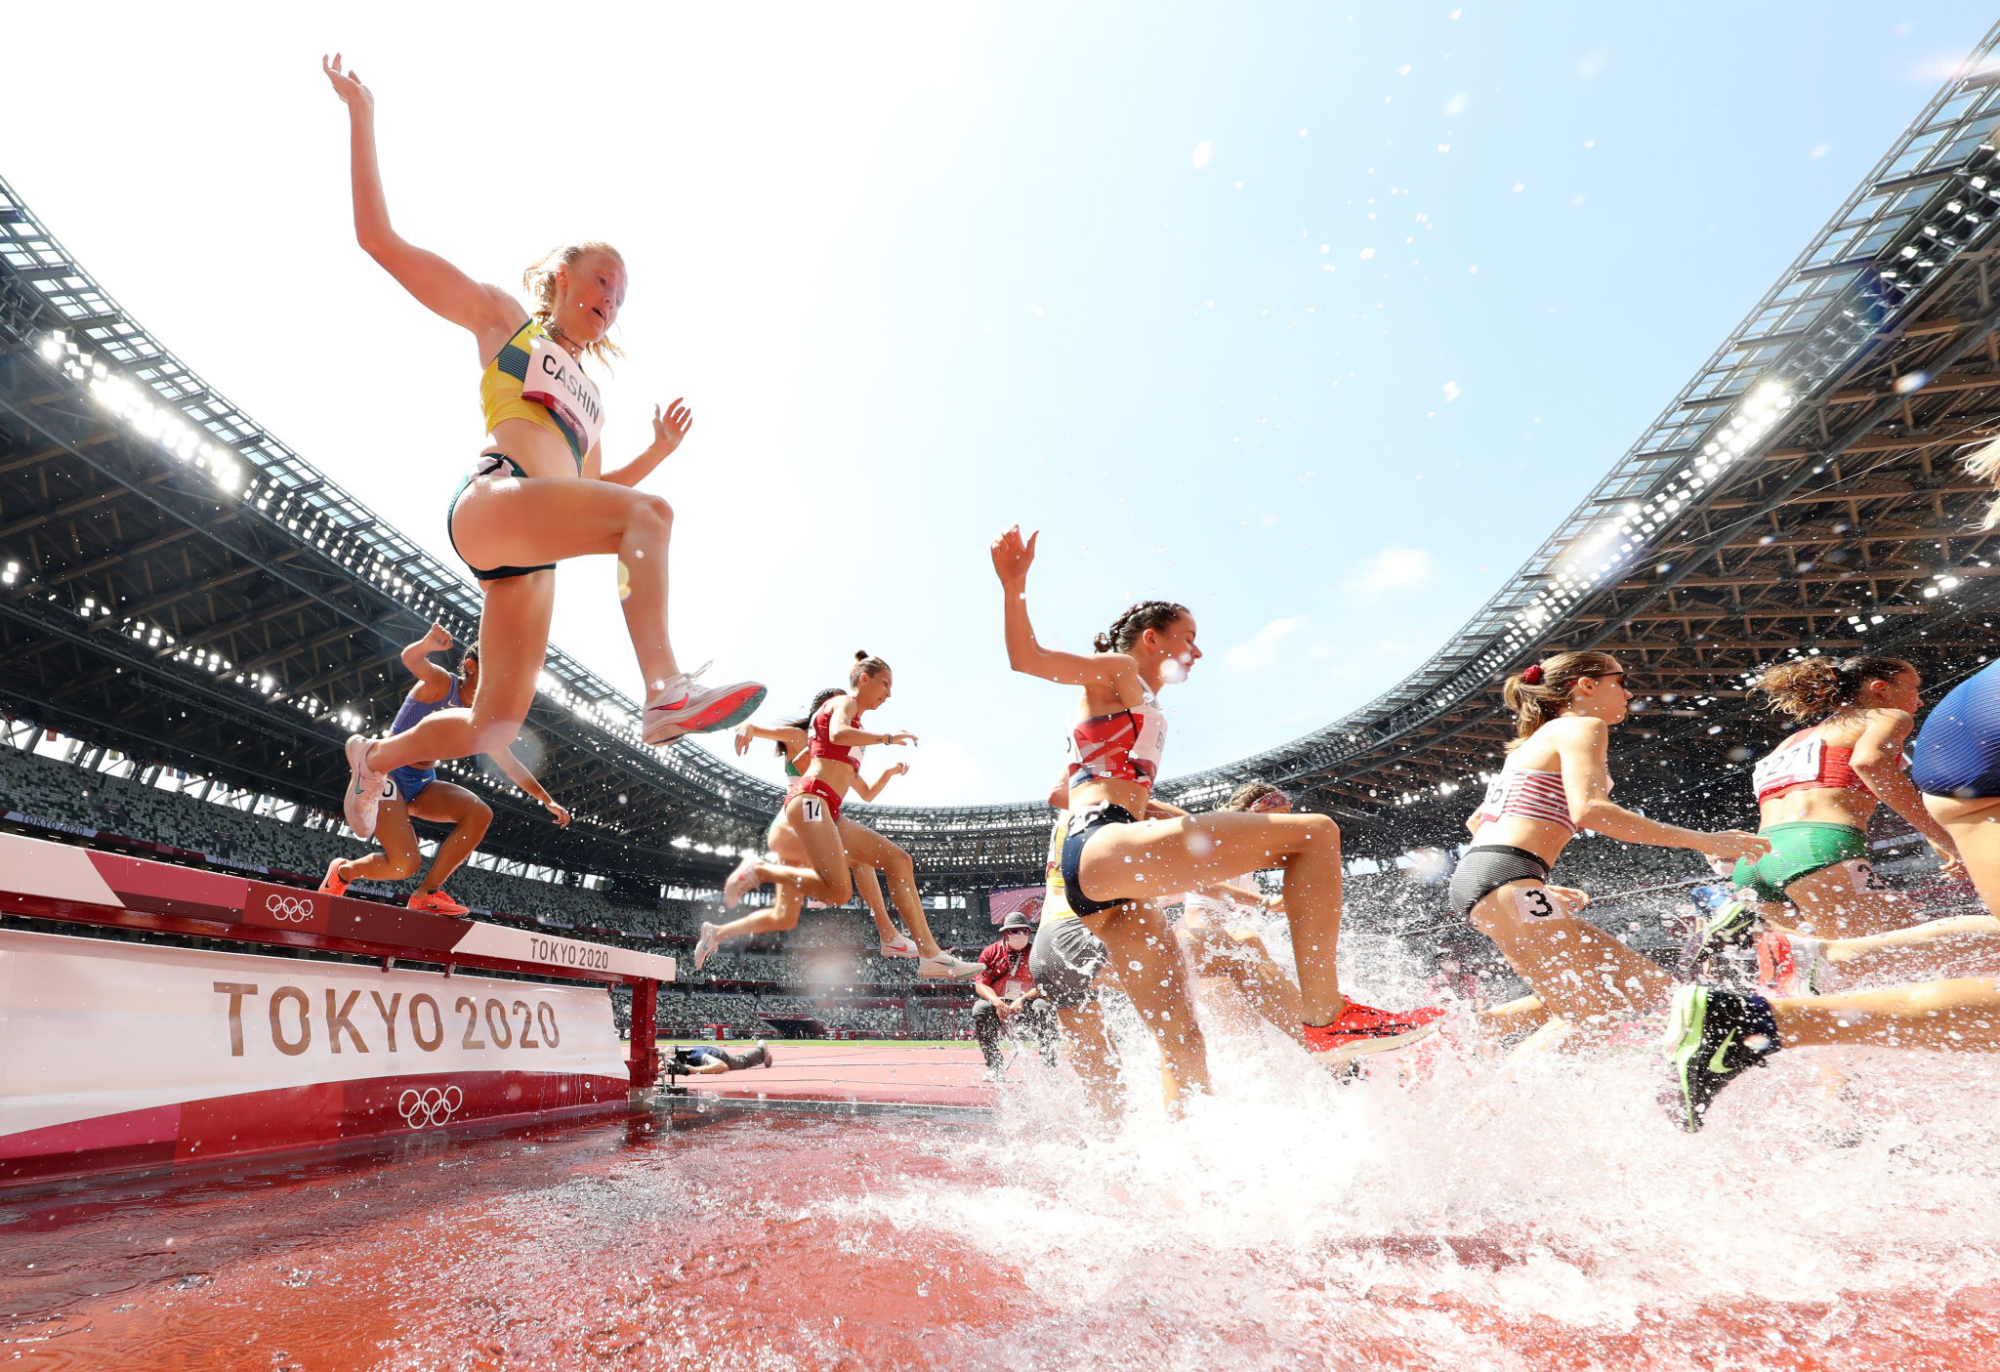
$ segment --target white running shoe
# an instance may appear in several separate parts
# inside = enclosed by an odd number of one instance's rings
[[[344,818],[351,830],[361,839],[372,839],[376,828],[379,805],[387,779],[385,773],[369,770],[364,761],[373,741],[357,734],[350,735],[345,744],[345,755],[351,770],[350,784],[343,798]]]
[[[761,884],[756,878],[755,869],[761,860],[754,853],[745,853],[734,870],[727,877],[723,886],[722,901],[725,909],[734,910],[739,904],[744,894]]]
[[[714,955],[720,945],[720,926],[705,921],[701,927],[701,932],[693,956],[693,964],[696,971],[702,970],[707,960]]]
[[[895,939],[880,943],[880,957],[896,959],[917,959],[921,957],[920,951],[908,934],[899,934]]]
[[[936,957],[926,957],[919,960],[919,979],[936,980],[967,980],[977,975],[983,970],[980,963],[963,961],[947,951]]]
[[[719,687],[698,686],[695,679],[708,670],[710,663],[692,673],[683,673],[669,680],[646,701],[643,716],[642,738],[649,746],[669,743],[688,733],[705,733],[731,728],[750,717],[766,698],[766,687],[760,683],[742,682]]]

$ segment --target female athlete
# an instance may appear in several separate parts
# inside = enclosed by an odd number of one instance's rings
[[[1451,880],[1451,900],[1490,938],[1548,1006],[1584,1035],[1601,1034],[1614,1023],[1668,1011],[1663,1049],[1675,1074],[1669,1113],[1688,1130],[1699,1130],[1718,1091],[1781,1047],[1863,1043],[1921,1049],[2000,1051],[2000,984],[1989,978],[1967,978],[1816,997],[1776,998],[1676,983],[1666,970],[1573,913],[1576,895],[1548,885],[1547,875],[1571,838],[1584,828],[1631,842],[1696,850],[1720,859],[1759,861],[1772,849],[1769,840],[1739,831],[1703,833],[1653,821],[1610,803],[1609,730],[1625,719],[1631,698],[1620,663],[1603,652],[1557,653],[1507,680],[1504,698],[1516,714],[1518,740],[1469,824],[1474,840]]]
[[[617,553],[627,626],[646,685],[642,734],[649,745],[731,726],[752,713],[766,692],[756,682],[704,688],[680,668],[669,641],[667,560],[673,512],[664,500],[633,489],[682,443],[693,419],[682,401],[654,414],[652,444],[624,467],[604,471],[598,439],[605,419],[599,395],[582,362],[587,353],[601,363],[617,351],[607,338],[625,297],[626,275],[622,257],[605,243],[580,243],[556,250],[525,275],[532,312],[501,287],[479,284],[445,259],[404,241],[391,224],[377,166],[373,95],[335,56],[322,69],[350,115],[353,210],[359,244],[423,305],[473,334],[483,366],[480,391],[489,439],[453,497],[447,532],[485,591],[480,636],[486,683],[473,707],[440,709],[402,735],[373,742],[356,734],[345,745],[352,778],[343,803],[349,826],[364,839],[373,835],[383,776],[401,766],[498,750],[512,742],[532,703],[547,647],[557,561],[594,554]]]
[[[1120,979],[1156,1037],[1166,1062],[1170,1102],[1186,1087],[1207,1089],[1206,1051],[1191,1012],[1185,977],[1162,910],[1178,894],[1247,871],[1281,866],[1301,991],[1303,1038],[1311,1052],[1341,1061],[1399,1046],[1429,1031],[1438,1011],[1390,1014],[1346,1000],[1339,989],[1336,946],[1341,912],[1342,869],[1338,828],[1327,816],[1220,812],[1196,818],[1153,799],[1166,728],[1156,694],[1169,681],[1181,681],[1200,658],[1193,615],[1182,605],[1150,600],[1128,608],[1086,655],[1045,649],[1035,639],[1024,596],[1037,540],[1013,526],[991,541],[991,557],[1003,590],[1005,641],[1013,670],[1082,689],[1069,738],[1068,812],[1059,863],[1063,901],[1048,901],[1034,947],[1033,974],[1062,1014],[1090,1003],[1094,979],[1112,957],[1136,972]]]
[[[855,887],[876,921],[881,957],[919,959],[919,976],[926,979],[958,979],[976,975],[980,965],[959,959],[942,948],[931,933],[915,883],[913,863],[905,850],[843,813],[838,823]],[[830,688],[816,696],[804,717],[769,729],[746,721],[736,732],[736,749],[741,756],[755,738],[774,741],[790,778],[799,779],[810,764],[810,742],[816,717],[846,692]],[[721,926],[704,925],[704,931],[715,929],[714,945],[758,933],[785,931],[795,927],[805,899],[797,885],[779,882],[772,907]],[[767,831],[767,846],[775,863],[795,867],[810,864],[809,853],[781,810]],[[873,802],[891,778],[908,772],[908,764],[899,762],[885,769],[871,784],[856,777],[852,790],[865,802]],[[910,933],[899,933],[889,918],[877,872],[887,878],[893,900]],[[715,950],[698,945],[698,971]]]
[[[332,861],[318,890],[340,896],[352,881],[399,882],[411,876],[422,862],[412,819],[454,826],[438,848],[428,872],[408,901],[409,909],[462,918],[470,911],[443,891],[441,887],[478,847],[492,820],[491,808],[470,790],[438,779],[433,762],[399,767],[387,777],[391,790],[380,800],[376,835],[383,852],[358,859]],[[409,692],[392,726],[392,734],[404,732],[439,709],[470,707],[478,695],[480,675],[477,647],[468,648],[456,676],[431,662],[429,654],[450,649],[453,640],[441,625],[433,625],[426,637],[405,647],[400,658],[419,683]],[[571,819],[508,746],[489,754],[497,766],[524,791],[537,799],[561,827]]]

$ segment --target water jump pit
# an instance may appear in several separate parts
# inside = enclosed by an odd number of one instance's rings
[[[1282,1042],[1213,1029],[1216,1093],[1165,1119],[1143,1030],[1122,1026],[1129,1110],[1109,1126],[1091,1120],[1072,1076],[1019,1051],[996,1086],[971,1047],[774,1041],[775,1066],[653,1083],[658,1049],[618,1043],[605,987],[624,979],[638,997],[672,967],[609,947],[532,966],[512,931],[319,897],[262,883],[6,838],[8,913],[228,938],[259,950],[229,953],[0,928],[0,991],[8,1015],[0,1202],[0,1359],[32,1368],[1451,1368],[1980,1368],[2000,1357],[2000,1129],[1986,1106],[2000,1082],[1988,1059],[1862,1051],[1787,1054],[1726,1097],[1701,1136],[1675,1134],[1655,1108],[1656,1068],[1644,1053],[1493,1064],[1453,1037],[1359,1083],[1337,1084]],[[392,943],[440,971],[330,959],[333,950],[379,959]],[[44,1119],[56,1095],[78,1098],[69,1120]]]

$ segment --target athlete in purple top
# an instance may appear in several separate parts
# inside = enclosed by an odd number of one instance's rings
[[[360,859],[332,861],[319,890],[339,896],[352,880],[395,882],[409,878],[422,863],[412,819],[453,826],[408,904],[414,910],[463,918],[468,909],[443,892],[442,885],[480,844],[492,820],[491,808],[470,790],[438,779],[433,760],[389,771],[375,835],[384,851]],[[453,639],[441,626],[433,625],[427,636],[403,649],[402,660],[417,680],[395,718],[390,735],[402,734],[439,709],[471,707],[478,688],[479,664],[476,645],[468,648],[457,676],[429,661],[431,653],[450,649]],[[559,825],[568,825],[570,814],[552,798],[509,747],[487,754],[518,787],[540,801]]]

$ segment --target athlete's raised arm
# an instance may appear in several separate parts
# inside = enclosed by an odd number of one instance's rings
[[[444,258],[406,242],[392,227],[381,182],[376,149],[373,94],[352,71],[343,71],[340,53],[323,60],[323,71],[350,114],[352,199],[358,244],[428,309],[476,334],[483,358],[492,356],[527,316],[526,310],[501,287],[479,284]]]
[[[1010,668],[1016,671],[1061,684],[1118,688],[1121,696],[1136,701],[1146,690],[1139,678],[1137,664],[1130,655],[1119,653],[1078,654],[1043,648],[1036,639],[1028,614],[1025,598],[1026,577],[1034,559],[1039,530],[1024,539],[1018,525],[1008,527],[991,541],[990,550],[994,568],[1003,588],[1003,624]]]
[[[401,661],[419,682],[412,694],[420,703],[433,704],[443,701],[449,696],[453,683],[453,676],[429,660],[429,654],[450,649],[453,641],[449,633],[440,625],[434,623],[428,633],[421,639],[406,646],[401,653]]]

